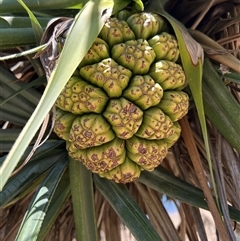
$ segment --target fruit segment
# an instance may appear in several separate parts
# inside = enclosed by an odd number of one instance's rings
[[[126,68],[116,63],[113,59],[109,58],[104,60],[99,63],[92,65],[88,65],[82,68],[81,67],[80,74],[81,76],[94,85],[104,89],[103,90],[107,93],[107,95],[112,98],[115,97],[120,97],[122,93],[122,92],[127,86],[132,75],[132,72]]]
[[[124,139],[128,139],[132,137],[138,130],[142,122],[142,118],[143,114],[142,110],[134,104],[128,101],[124,98],[119,98],[121,99],[112,99],[107,107],[106,111],[103,114],[104,116],[112,126],[112,128],[114,131],[117,137]]]

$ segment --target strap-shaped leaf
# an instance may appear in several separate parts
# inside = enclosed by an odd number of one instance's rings
[[[156,190],[182,202],[185,202],[193,206],[199,207],[200,208],[207,209],[207,203],[205,202],[204,197],[202,190],[199,189],[174,176],[168,173],[167,172],[167,171],[160,167],[156,171],[156,169],[152,172],[142,172],[141,177],[140,175],[139,181],[152,188]]]
[[[30,21],[29,17],[23,16],[1,16],[0,19],[0,27],[1,29],[5,28],[9,29],[10,28],[21,28],[24,33],[24,28],[31,28],[31,19]],[[53,18],[47,17],[38,17],[37,20],[38,20],[40,25],[45,28],[47,25],[47,23]],[[18,2],[17,4],[19,5]]]
[[[0,152],[8,152],[11,148],[13,144],[17,138],[21,130],[19,129],[0,129],[0,137],[1,135],[0,142]]]
[[[65,143],[64,141],[59,139],[55,140],[52,139],[52,140],[47,141],[40,146],[34,153],[33,158],[32,156],[31,161],[34,161],[50,155],[51,155],[52,150],[60,149],[58,148],[64,143]],[[29,146],[26,150],[19,163],[22,163],[27,157],[31,151],[32,150],[32,146]],[[4,156],[0,158],[0,166],[3,163],[6,157],[7,156]],[[4,139],[3,142],[4,144]]]
[[[23,34],[23,29],[17,28],[13,28],[9,29],[3,28],[4,29],[0,29],[1,30],[0,41],[1,41],[0,46],[1,49],[6,49],[23,46],[31,45],[35,45],[36,43],[35,37],[33,32],[32,29],[33,28],[24,28],[24,32]]]
[[[34,33],[37,44],[39,44],[41,39],[42,33],[43,35],[43,30],[40,24],[37,19],[32,12],[25,3],[21,0],[17,0],[21,5],[27,12],[31,21],[32,28]]]
[[[140,177],[139,181],[143,183],[153,189],[159,192],[167,195],[172,198],[176,199],[187,204],[208,210],[209,210],[208,206],[205,199],[204,194],[202,190],[169,173],[162,167],[159,167],[152,172],[143,171]],[[240,222],[240,211],[233,207],[228,205],[230,217],[231,219]]]
[[[11,178],[4,188],[0,194],[0,207],[2,207],[26,188],[36,179],[46,171],[54,164],[60,160],[62,159],[66,159],[66,152],[63,150],[56,150],[50,154],[49,155],[28,163],[24,168]]]
[[[69,170],[70,172],[70,180],[72,199],[74,217],[76,229],[77,240],[82,241],[97,241],[98,237],[96,223],[95,213],[93,188],[92,173],[88,170],[86,168],[83,164],[74,160],[70,158]]]
[[[8,103],[1,107],[0,108],[0,112],[1,120],[5,121],[9,121],[10,123],[15,124],[20,126],[24,126],[28,119],[30,115],[26,115],[28,114],[22,112],[19,108],[17,108],[12,105]],[[1,172],[0,174],[1,176]]]
[[[0,106],[3,105],[9,101],[13,101],[11,102],[15,105],[21,106],[21,108],[24,108],[25,106],[26,111],[31,114],[33,112],[30,110],[34,110],[40,98],[40,94],[32,88],[32,87],[46,83],[46,76],[41,76],[43,77],[38,78],[31,82],[30,83],[21,85],[21,87],[17,89],[19,90],[13,90],[11,85],[13,84],[11,83],[10,83],[7,85],[6,85],[9,89],[9,90],[8,94],[4,93],[6,92],[5,90],[2,96],[4,99],[4,100],[0,102]],[[35,101],[37,100],[36,95],[39,95],[39,98],[35,106],[33,102],[32,103],[32,99],[27,99],[26,101],[26,96],[24,100],[21,98],[23,98],[25,94],[30,94],[31,92],[35,93],[34,99]],[[6,90],[6,89],[7,88],[3,89]],[[5,97],[6,95],[6,99]],[[31,107],[32,105],[32,109]]]
[[[32,11],[47,10],[51,9],[55,9],[74,8],[79,9],[85,4],[89,1],[86,0],[80,0],[82,1],[76,0],[53,0],[55,1],[44,0],[38,1],[40,0],[24,0],[24,2],[28,7]],[[10,0],[6,1],[4,0],[0,0],[0,7],[1,5],[0,12],[1,14],[6,13],[8,13],[25,12],[22,6],[15,0]]]
[[[52,169],[51,168],[58,160],[51,158],[51,153],[52,153],[59,150],[58,148],[63,144],[63,140],[51,140],[46,142],[38,148],[35,152],[29,163],[25,165],[23,169],[27,168],[27,174],[33,175],[32,181],[29,181],[29,184],[25,185],[25,180],[23,179],[21,173],[16,180],[18,182],[19,179],[19,182],[17,186],[18,188],[20,185],[20,190],[19,194],[13,190],[12,189],[13,195],[11,196],[18,195],[6,203],[5,207],[9,206],[13,204],[30,193],[31,193],[36,190],[36,189],[42,182],[45,178],[45,177],[48,173],[48,171],[46,166],[44,168],[44,165],[50,166],[48,169]],[[28,164],[32,162],[34,162],[38,164],[36,165],[41,165],[39,170],[39,174],[35,173],[34,176],[33,173],[34,168],[32,169],[26,166],[33,164]],[[31,145],[26,151],[20,163],[22,163],[32,150],[32,149]],[[5,158],[6,157],[2,157],[1,159],[0,157],[0,165],[2,164]],[[43,168],[47,171],[41,171],[41,168]],[[6,131],[10,130],[11,131],[16,129],[7,129]],[[4,188],[3,192],[8,185],[8,183]],[[63,151],[62,155],[63,157],[65,153]],[[44,163],[44,158],[46,161],[46,163]],[[1,147],[2,143],[0,143]],[[1,193],[0,196],[1,198]]]
[[[126,186],[122,184],[116,184],[115,182],[107,180],[108,179],[101,178],[97,175],[94,175],[94,181],[97,187],[103,195],[108,201],[121,219],[131,232],[138,241],[161,241],[161,239],[147,218],[134,199],[131,195]]]
[[[19,114],[21,113],[25,115],[23,116],[29,117],[34,110],[34,107],[30,101],[28,101],[20,96],[15,96],[15,99],[13,98],[10,99],[7,98],[12,96],[12,92],[10,88],[8,86],[0,84],[1,88],[5,89],[4,90],[4,92],[1,97],[4,98],[0,106],[1,109],[3,109],[7,107],[9,105],[13,107],[13,110],[15,107],[14,113]],[[6,108],[9,110],[14,111],[10,108]],[[27,108],[28,104],[29,106],[27,110]],[[9,100],[7,101],[6,101],[7,99]],[[20,110],[17,110],[18,109]]]
[[[20,103],[21,108],[22,107],[24,103],[27,106],[23,109],[29,110],[30,106],[30,109],[35,108],[39,101],[41,96],[41,94],[32,88],[26,90],[26,84],[19,81],[17,81],[16,77],[1,66],[0,67],[0,74],[1,72],[0,79],[0,83],[3,84],[8,87],[10,94],[13,95],[18,93],[19,94],[15,97],[16,105]],[[3,99],[10,97],[9,95],[5,96],[5,93],[1,93],[1,96],[5,98]],[[1,101],[0,106],[5,102]]]
[[[25,52],[16,53],[2,57],[0,57],[0,61],[3,61],[15,58],[17,58],[29,55],[34,54],[37,52],[42,51],[46,46],[47,45],[43,45],[36,47],[29,50],[23,51]],[[32,85],[36,84],[34,82],[38,80],[39,79],[35,80],[29,83]],[[45,76],[41,76],[40,78],[45,78]],[[35,60],[36,62],[36,59]]]
[[[207,116],[231,145],[233,147],[240,153],[240,107],[239,105],[230,92],[224,84],[220,77],[213,67],[211,63],[208,59],[205,59],[204,67],[203,82],[203,96],[204,102],[205,112]]]
[[[34,35],[34,32],[32,27],[31,22],[29,17],[4,16],[0,16],[0,33],[1,31],[0,40],[0,48],[3,49],[14,47],[24,46],[31,45],[35,45],[36,43],[36,39]],[[47,24],[50,20],[52,18],[46,17],[38,17],[37,20],[42,27],[43,28],[45,28]],[[24,10],[21,6],[17,1],[14,2],[17,4],[24,12]],[[41,30],[39,30],[39,37],[37,38],[41,37]],[[6,56],[4,56],[2,60],[2,56],[0,59],[2,61]],[[1,4],[0,12],[3,7]]]
[[[69,173],[68,169],[66,169],[56,189],[49,205],[48,210],[42,224],[38,237],[37,241],[43,241],[50,230],[55,221],[69,197],[71,192],[70,193]]]
[[[43,221],[47,211],[52,198],[64,172],[67,169],[68,160],[65,156],[65,158],[58,162],[52,170],[39,188],[36,192],[26,212],[22,222],[15,240],[22,241],[30,240],[33,241],[37,240],[38,235]]]

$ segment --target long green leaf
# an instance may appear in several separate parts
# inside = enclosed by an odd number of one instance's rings
[[[51,201],[47,212],[41,227],[40,232],[39,232],[37,241],[43,241],[50,230],[56,219],[61,211],[63,207],[70,195],[70,190],[69,173],[68,169],[67,169],[61,179],[54,193],[54,195]]]
[[[46,177],[49,173],[49,171],[46,171],[39,176],[32,182],[30,183],[28,187],[27,187],[23,190],[15,197],[9,202],[5,205],[4,204],[4,209],[13,205],[14,204],[18,203],[20,200],[20,203],[22,199],[28,195],[30,195],[34,193],[39,187],[45,179]]]
[[[31,21],[32,28],[34,33],[37,44],[39,44],[41,40],[41,38],[43,34],[43,30],[40,24],[37,19],[32,12],[25,3],[21,0],[17,0],[26,11],[28,14]]]
[[[16,95],[9,87],[9,86],[2,84],[0,84],[0,88],[3,88],[4,90],[0,99],[0,104],[0,108],[6,108],[17,114],[21,114],[22,112],[22,115],[27,117],[28,118],[30,117],[36,106],[35,106],[28,100],[27,100],[19,95]],[[14,96],[14,95],[16,96],[9,101],[5,101],[10,98],[8,97]],[[8,106],[9,105],[13,107],[13,109],[9,109]],[[3,97],[3,100],[1,100],[2,99]],[[15,107],[15,111],[14,109]],[[21,90],[20,91],[21,93]]]
[[[29,17],[23,17],[5,16],[1,16],[0,19],[0,33],[1,31],[0,40],[0,49],[5,49],[13,47],[18,47],[31,45],[36,45],[40,40],[43,32],[42,28],[44,29],[47,25],[47,23],[52,19],[48,17],[41,17],[35,20],[34,22],[38,23],[39,26],[34,28],[31,26],[31,22]],[[34,29],[37,28],[36,30]]]
[[[72,197],[73,210],[76,229],[77,241],[97,241],[98,238],[95,213],[93,187],[92,174],[83,164],[74,160],[70,158],[69,170],[70,172],[70,181]]]
[[[0,61],[5,61],[7,60],[21,57],[33,54],[35,54],[40,51],[44,51],[42,50],[46,47],[46,43],[45,45],[43,45],[33,48],[29,50],[24,51],[19,53],[20,52],[13,54],[2,57],[0,57]],[[32,82],[31,83],[32,85]]]
[[[161,239],[147,218],[134,199],[131,195],[126,186],[122,184],[117,184],[104,178],[100,178],[98,175],[94,175],[94,181],[97,187],[103,195],[108,201],[121,219],[131,232],[138,241],[161,241]]]
[[[8,121],[11,123],[22,126],[26,123],[31,114],[23,111],[17,107],[10,103],[7,103],[0,107],[0,112],[1,120]]]
[[[35,180],[41,175],[48,170],[57,162],[62,159],[66,159],[66,152],[63,150],[55,150],[54,152],[45,157],[43,157],[34,161],[29,162],[25,167],[16,174],[9,180],[4,188],[0,193],[0,207],[2,207],[10,201],[21,192],[26,188]]]
[[[43,121],[45,117],[55,102],[62,89],[75,70],[82,59],[85,55],[100,31],[106,19],[111,15],[111,11],[114,5],[113,1],[108,1],[89,1],[82,10],[76,17],[69,34],[66,40],[65,45],[59,59],[58,66],[52,74],[45,91],[36,109],[16,141],[7,158],[0,169],[0,174],[2,181],[0,184],[0,191],[3,188],[15,166],[16,166],[24,151]],[[81,33],[86,34],[80,39]],[[105,12],[103,10],[111,10]]]
[[[52,170],[39,188],[36,192],[32,200],[24,217],[15,240],[22,241],[26,241],[30,240],[33,241],[37,240],[38,235],[42,224],[50,203],[63,174],[67,167],[68,159],[65,157],[55,165],[55,166]]]
[[[17,138],[20,133],[21,129],[0,129],[0,152],[8,152],[11,148],[13,144]]]
[[[220,77],[217,73],[209,60],[205,59],[203,79],[203,92],[205,112],[207,116],[231,145],[233,147],[240,153],[240,107],[239,105],[230,92],[224,84]]]
[[[83,6],[83,2],[85,4],[89,1],[85,0],[53,0],[55,1],[44,0],[38,1],[40,0],[24,0],[24,2],[28,7],[31,11],[42,10],[56,9],[73,8],[79,9]],[[25,12],[25,11],[21,5],[15,0],[0,0],[0,14],[7,13],[12,13]]]
[[[51,140],[51,139],[45,142],[39,147],[36,150],[30,161],[34,161],[38,159],[40,159],[47,156],[51,155],[52,150],[56,150],[63,146],[63,142],[64,144],[66,143],[62,140],[60,139],[54,140],[56,139]],[[19,164],[24,161],[32,150],[32,146],[29,146],[26,150],[22,157],[20,162],[19,163]],[[7,156],[4,156],[0,158],[0,164],[1,166]]]
[[[5,91],[4,92],[1,96],[5,99],[4,100],[0,102],[0,106],[4,104],[10,100],[14,98],[14,100],[12,100],[14,106],[15,105],[20,105],[22,110],[23,104],[25,104],[25,110],[29,112],[29,109],[31,110],[31,106],[35,109],[37,102],[35,106],[34,103],[30,100],[32,99],[25,100],[27,99],[23,99],[22,92],[26,90],[30,91],[34,89],[31,89],[31,87],[47,83],[46,82],[46,76],[41,76],[43,77],[38,78],[31,82],[27,84],[22,85],[22,86],[18,91],[11,89],[10,90],[11,83],[4,88]],[[6,93],[6,88],[8,88],[10,89],[8,93]],[[1,86],[1,82],[0,84]],[[31,114],[32,112],[30,112]],[[39,98],[40,100],[40,97]]]
[[[22,81],[17,81],[16,77],[11,73],[5,69],[1,66],[0,67],[0,74],[1,72],[0,79],[0,84],[4,84],[10,88],[11,90],[11,95],[18,92],[19,92],[20,97],[26,99],[24,100],[25,104],[27,101],[27,105],[31,106],[34,108],[35,108],[39,101],[41,97],[41,94],[32,88],[30,89],[24,90],[27,85],[26,84],[21,82]],[[1,93],[1,96],[4,96],[4,93]],[[21,101],[19,99],[18,101],[22,102],[22,98]]]
[[[172,198],[176,199],[187,204],[208,210],[208,206],[206,201],[202,190],[184,181],[179,178],[174,176],[161,167],[159,167],[152,172],[143,171],[140,177],[139,181],[153,189],[159,192],[167,195]],[[240,222],[240,211],[230,205],[228,206],[229,210],[231,219]]]
[[[14,28],[8,29],[4,28],[2,29],[0,28],[1,33],[0,38],[0,49],[7,49],[17,47],[32,45],[36,45],[36,41],[32,28],[25,28],[24,30],[19,28]]]
[[[161,169],[156,170],[153,172],[142,172],[141,177],[140,175],[139,181],[155,190],[156,190],[169,196],[170,197],[197,207],[205,209],[209,209],[208,208],[206,201],[204,200],[204,196],[202,190],[198,189],[178,178],[169,174],[163,169],[159,168]]]
[[[29,17],[21,16],[1,16],[0,19],[0,29],[7,28],[7,29],[12,28],[21,28],[23,33],[25,28],[31,28],[31,19],[30,21]],[[37,19],[40,25],[45,28],[46,27],[48,23],[52,18],[48,17],[38,17]]]

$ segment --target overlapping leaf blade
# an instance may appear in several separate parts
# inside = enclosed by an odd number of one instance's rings
[[[52,198],[64,172],[67,167],[68,162],[66,157],[57,163],[44,181],[36,192],[30,204],[22,222],[15,240],[21,241],[32,240],[32,241],[37,240],[40,229],[45,216]]]
[[[34,181],[41,175],[48,170],[55,164],[63,158],[67,159],[66,158],[66,152],[63,150],[55,150],[55,151],[51,153],[51,152],[46,156],[40,156],[40,158],[36,158],[35,161],[32,161],[27,165],[7,182],[6,186],[4,188],[0,193],[0,207],[2,207],[12,200],[12,199],[29,186]]]
[[[24,2],[28,7],[31,11],[36,11],[53,9],[57,9],[74,8],[79,9],[85,4],[89,1],[86,0],[80,0],[82,1],[74,0],[59,0],[55,1],[43,0],[40,1],[36,0],[25,0]],[[24,10],[22,6],[15,0],[10,0],[6,1],[4,0],[0,0],[0,7],[1,5],[0,12],[1,14],[8,13],[15,13],[24,12]]]
[[[98,240],[98,234],[97,232],[96,221],[94,203],[93,182],[92,179],[92,173],[88,170],[86,168],[83,164],[72,159],[70,159],[69,169],[70,173],[70,182],[71,188],[74,217],[76,228],[76,236],[78,240],[93,241]]]
[[[157,169],[152,172],[143,172],[140,177],[139,181],[159,192],[167,195],[172,198],[196,207],[201,208],[208,210],[208,206],[203,193],[201,189],[197,188],[190,184],[174,176],[169,173],[162,167],[158,167]],[[231,219],[240,222],[240,210],[238,210],[229,205],[228,207],[229,209]]]
[[[131,195],[125,185],[121,184],[117,184],[111,181],[101,178],[94,174],[94,181],[97,187],[104,196],[112,206],[121,219],[138,241],[150,241],[148,240],[157,241],[161,241],[161,239],[156,232],[150,223],[146,216],[139,207],[136,202]]]
[[[191,205],[196,205],[204,208],[206,204],[203,197],[202,192],[201,193],[196,191],[196,193],[192,192],[194,193],[189,192],[185,189],[183,187],[183,191],[186,195],[186,197],[192,197],[188,199],[190,200],[186,200],[186,203],[188,203]],[[170,181],[169,180],[165,182],[156,178],[156,174],[154,178],[151,175],[148,179],[148,183],[152,184],[156,183],[155,187],[160,186],[158,185],[162,183],[165,188]],[[230,208],[231,212],[231,219],[239,221],[238,216],[236,215],[240,214],[235,210]],[[190,74],[190,79],[194,79],[195,69],[196,71],[196,68],[200,75],[199,76],[201,75],[200,70],[201,72],[201,67],[199,64]],[[126,204],[128,203],[128,200],[121,199],[120,201],[113,202],[112,201],[113,208],[114,206],[116,210],[118,208],[119,202],[122,203],[120,202],[122,202]],[[70,1],[66,2],[66,0],[64,4],[69,4],[68,7],[71,5],[71,7],[76,7],[76,8],[80,6],[79,2],[77,3],[72,3],[75,1]],[[199,86],[200,82],[198,82],[198,84],[195,89],[197,94],[200,94],[199,98],[198,98],[201,103],[201,92]],[[119,6],[124,6],[127,4],[124,2],[130,2],[128,1],[121,1],[125,3],[121,3],[120,1],[116,1],[114,2],[118,2]],[[175,194],[177,193],[181,196],[182,195],[181,190],[182,187],[180,185],[179,190],[176,190],[174,189],[176,193]],[[120,216],[123,215],[124,217],[124,209],[123,209],[119,211]],[[59,85],[56,85],[60,91],[60,85],[62,86],[64,85],[63,82]],[[31,3],[27,1],[24,1],[28,4],[35,3],[35,1],[31,1]],[[45,7],[41,8],[36,7],[36,10],[46,9]],[[166,190],[164,189],[158,188],[160,189],[156,189],[159,191]],[[38,127],[31,129],[35,131],[36,133],[37,128]],[[174,192],[172,197],[177,198],[178,198],[178,196],[174,196],[174,194]],[[15,3],[14,3],[10,0],[9,3],[12,2],[13,7]],[[21,125],[25,124],[24,120],[23,122],[22,120]],[[171,186],[172,185],[169,185],[169,188],[172,192]],[[85,190],[81,190],[83,191],[82,195],[84,195]],[[113,198],[115,194],[116,194],[115,198],[116,196],[117,198],[118,194],[114,193]],[[46,113],[47,113],[47,111],[45,112],[41,112],[41,114]],[[177,187],[178,186],[173,184],[173,187]],[[79,60],[80,58],[76,58],[73,62],[77,59]],[[39,126],[41,123],[41,121],[39,121]],[[50,80],[53,81],[54,77]],[[164,186],[164,182],[167,185],[165,186]],[[197,199],[195,195],[195,194],[198,196]],[[47,4],[50,4],[49,0]],[[54,100],[52,100],[52,103],[54,103]],[[52,108],[48,106],[47,108],[51,109],[49,108]],[[31,141],[31,138],[29,138],[29,141]],[[140,178],[140,181],[144,180]],[[84,2],[89,2],[87,1],[81,1]],[[100,1],[103,2],[107,2],[105,1]],[[140,1],[136,1],[134,2],[138,2]],[[69,45],[70,47],[70,43],[69,41]],[[53,82],[52,85],[53,86],[54,86]],[[49,89],[52,87],[48,87]],[[181,184],[184,186],[181,182],[180,184]],[[43,0],[41,3],[44,2]],[[26,143],[25,148],[27,145]],[[1,0],[0,0],[0,4],[1,2]],[[87,48],[88,47],[84,48],[87,49]],[[36,114],[35,118],[37,116]],[[149,185],[149,186],[153,187],[150,185]],[[167,189],[166,192],[168,192]],[[42,238],[44,236],[43,234]],[[96,21],[95,24],[97,21],[96,19]],[[69,73],[70,74],[71,70]],[[190,187],[189,188],[192,190]],[[1,9],[0,11],[1,13]]]
[[[49,205],[48,210],[42,224],[40,231],[38,235],[38,239],[36,240],[40,241],[44,240],[52,227],[60,212],[61,212],[64,205],[69,197],[71,193],[69,179],[69,173],[68,169],[66,169],[55,191],[50,204]]]
[[[204,104],[206,115],[228,141],[231,145],[233,147],[240,153],[240,109],[239,105],[222,81],[220,77],[217,73],[208,59],[206,59],[204,65],[203,86],[203,90]]]

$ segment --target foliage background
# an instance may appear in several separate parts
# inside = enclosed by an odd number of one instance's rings
[[[192,101],[188,115],[180,122],[183,129],[181,138],[171,151],[160,167],[151,173],[143,172],[139,180],[125,186],[115,184],[91,174],[79,164],[68,160],[64,145],[51,131],[51,115],[45,118],[61,89],[90,46],[100,30],[105,18],[97,18],[103,9],[112,9],[116,11],[128,5],[131,1],[80,1],[47,1],[41,0],[39,5],[34,1],[23,1],[32,12],[27,13],[19,1],[9,0],[0,0],[0,39],[1,59],[0,66],[1,104],[0,108],[1,126],[0,141],[1,161],[1,182],[8,181],[0,194],[1,214],[1,240],[14,240],[17,234],[17,240],[51,240],[70,240],[75,237],[81,240],[96,240],[100,229],[106,234],[107,240],[120,240],[120,219],[139,240],[186,240],[207,240],[206,231],[199,209],[210,209],[215,222],[217,234],[223,240],[237,240],[239,234],[240,210],[240,162],[239,151],[240,145],[239,74],[240,42],[239,21],[240,5],[238,1],[147,1],[146,8],[156,9],[156,2],[163,4],[170,15],[182,22],[194,39],[203,47],[205,55],[203,70],[202,89],[197,89],[198,96],[203,97],[211,159],[210,165],[208,151],[205,146],[199,116],[195,106],[196,102]],[[62,63],[51,80],[47,83],[45,73],[38,58],[34,58],[35,53],[15,58],[9,56],[23,53],[39,46],[40,39],[48,21],[56,16],[76,17],[75,27],[62,55]],[[161,201],[163,193],[176,203],[182,222],[176,231]],[[37,146],[44,138],[48,139],[36,151],[32,157],[31,150]],[[132,6],[141,10],[142,5],[140,1],[133,1]],[[79,31],[86,33],[79,44]],[[9,177],[15,166],[20,169]],[[29,154],[31,157],[28,163],[24,162]],[[76,55],[76,45],[81,54]],[[39,129],[44,118],[46,123]],[[80,8],[85,9],[77,16]],[[70,67],[66,71],[66,62]],[[85,29],[91,29],[88,34]],[[168,15],[161,9],[162,14]],[[214,202],[213,194],[217,197]]]

